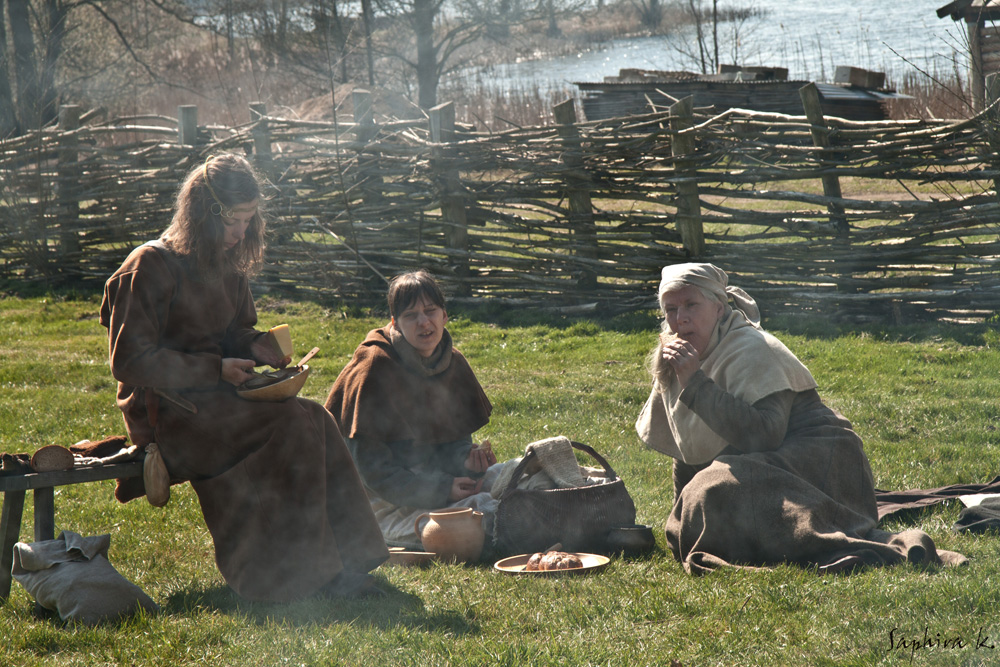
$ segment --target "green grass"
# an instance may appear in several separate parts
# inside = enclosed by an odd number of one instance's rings
[[[621,473],[637,504],[639,520],[657,527],[658,549],[646,559],[613,560],[605,570],[588,576],[540,579],[495,573],[488,564],[474,567],[436,564],[424,569],[382,568],[376,574],[390,595],[383,600],[335,602],[312,599],[286,605],[246,604],[228,590],[214,566],[212,547],[194,494],[187,485],[175,487],[170,504],[159,510],[140,500],[122,506],[112,498],[113,482],[58,488],[56,528],[87,534],[112,533],[110,561],[162,605],[162,613],[96,629],[63,628],[54,620],[33,617],[33,602],[16,581],[0,616],[0,665],[671,665],[910,665],[1000,665],[1000,563],[997,534],[974,536],[953,533],[958,504],[939,505],[891,522],[888,529],[923,528],[942,546],[969,555],[972,566],[959,570],[926,570],[905,566],[845,576],[821,576],[792,566],[763,571],[727,571],[696,579],[686,575],[665,549],[662,532],[672,498],[669,459],[642,448],[632,426],[649,387],[643,361],[658,326],[653,312],[590,321],[487,308],[451,312],[450,330],[478,373],[495,407],[491,423],[478,434],[491,439],[500,458],[516,457],[529,441],[560,433],[592,445]],[[849,329],[819,321],[788,318],[768,324],[813,370],[825,398],[852,420],[865,441],[879,488],[920,488],[989,480],[1000,471],[1000,336],[987,325],[924,325],[912,327]],[[124,433],[106,360],[106,334],[97,321],[97,299],[48,297],[0,299],[0,452],[32,452],[40,446]],[[366,331],[385,322],[383,317],[262,298],[260,327],[288,322],[299,354],[316,345],[322,347],[303,395],[320,401]],[[899,637],[921,643],[926,629],[931,639],[962,637],[963,646],[899,647]],[[21,539],[31,540],[31,500],[27,500]],[[997,648],[975,648],[980,629]]]

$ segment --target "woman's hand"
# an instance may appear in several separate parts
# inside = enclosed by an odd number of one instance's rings
[[[451,492],[448,497],[449,502],[453,502],[465,499],[481,491],[483,480],[476,481],[468,477],[456,477],[453,482]]]
[[[236,386],[238,386],[252,377],[251,371],[256,365],[255,361],[251,359],[229,358],[222,358],[221,380]]]
[[[701,367],[701,361],[697,349],[689,342],[679,338],[675,338],[662,346],[662,356],[674,371],[681,386],[685,387],[688,382]]]
[[[489,440],[485,440],[479,445],[473,444],[464,466],[473,473],[484,473],[489,467],[497,462],[497,459],[491,448],[491,444]]]
[[[290,356],[282,358],[280,355],[268,341],[268,337],[264,335],[257,337],[251,344],[251,353],[255,360],[260,364],[265,364],[275,368],[284,368],[292,361]]]

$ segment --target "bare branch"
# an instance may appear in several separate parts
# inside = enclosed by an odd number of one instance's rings
[[[173,83],[164,79],[144,61],[133,48],[128,38],[117,22],[94,0],[82,0],[77,4],[80,6],[89,6],[100,14],[115,31],[121,43],[132,58],[153,80],[169,86],[197,94],[197,91],[188,87]],[[157,0],[149,0],[158,6]]]

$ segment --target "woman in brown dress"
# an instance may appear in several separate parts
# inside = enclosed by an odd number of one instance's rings
[[[265,245],[259,182],[246,158],[222,154],[191,170],[178,192],[173,220],[159,239],[136,248],[106,283],[100,322],[109,329],[111,370],[118,383],[117,401],[133,444],[143,447],[155,441],[172,478],[191,480],[215,546],[216,562],[227,583],[244,599],[283,602],[319,592],[332,595],[359,595],[378,591],[369,572],[389,557],[356,469],[335,422],[321,405],[298,397],[279,402],[250,403],[235,393],[257,365],[285,366],[287,362],[254,327],[258,319],[247,279],[260,265]]]
[[[483,486],[482,476],[497,460],[488,443],[474,444],[472,434],[488,423],[492,407],[466,358],[453,345],[448,329],[444,296],[433,277],[423,270],[395,276],[386,295],[392,319],[387,326],[370,331],[334,384],[325,404],[338,422],[371,497],[372,506],[387,544],[414,549],[424,548],[414,529],[415,519],[425,512],[450,507],[469,507],[483,513],[484,528],[491,535],[498,501]]]
[[[767,565],[784,562],[815,566],[822,572],[902,562],[959,564],[966,560],[960,555],[936,549],[930,537],[918,529],[892,534],[879,530],[872,472],[861,441],[848,420],[822,402],[812,375],[787,347],[760,327],[758,306],[744,290],[728,285],[727,273],[710,264],[689,263],[664,267],[658,297],[665,317],[659,343],[652,356],[653,389],[635,425],[641,439],[650,447],[674,458],[674,504],[666,526],[666,538],[674,555],[692,575],[727,566]]]

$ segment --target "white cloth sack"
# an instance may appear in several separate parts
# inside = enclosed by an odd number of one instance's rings
[[[57,612],[65,622],[93,625],[130,615],[142,608],[151,614],[159,609],[156,603],[137,586],[124,578],[106,559],[111,535],[84,537],[70,531],[62,531],[57,539],[31,543],[18,542],[14,547],[12,575],[42,607]]]
[[[601,482],[605,471],[578,465],[570,438],[559,435],[530,443],[525,447],[525,455],[532,451],[537,458],[523,473],[521,477],[516,483],[517,488],[529,490],[546,490],[581,487]],[[509,486],[514,472],[524,457],[518,457],[497,465],[501,467],[491,487],[491,494],[498,499]]]

